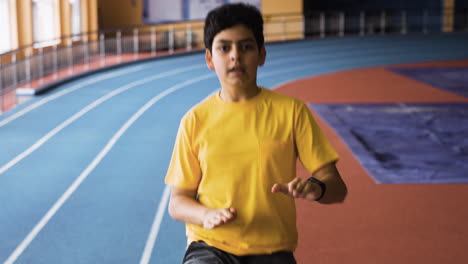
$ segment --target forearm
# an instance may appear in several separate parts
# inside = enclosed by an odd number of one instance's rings
[[[314,177],[326,184],[326,190],[325,194],[318,202],[323,204],[327,204],[340,203],[344,201],[347,195],[347,188],[334,164],[329,164],[331,165],[325,167],[318,172],[320,173],[314,173],[313,177]]]
[[[345,199],[347,195],[347,189],[345,184],[340,180],[332,179],[328,179],[330,180],[326,180],[322,181],[327,185],[327,190],[325,194],[318,202],[322,204],[327,204],[340,203],[344,202]]]
[[[169,213],[174,219],[188,223],[203,226],[203,220],[209,208],[204,206],[194,199],[195,198],[179,195],[172,197],[170,201],[169,208]]]

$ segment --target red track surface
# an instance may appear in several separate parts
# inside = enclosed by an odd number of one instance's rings
[[[465,221],[468,217],[468,184],[376,184],[368,173],[360,164],[345,144],[330,127],[316,116],[318,122],[340,155],[338,167],[349,189],[348,197],[345,203],[337,205],[323,205],[301,201],[297,201],[298,211],[299,246],[296,252],[296,258],[300,264],[385,263],[422,263],[426,264],[455,263],[468,263],[468,226]],[[300,80],[280,86],[276,90],[281,93],[297,97],[308,103],[380,103],[403,102],[468,102],[468,98],[453,94],[391,72],[382,67],[376,67],[339,72]],[[468,60],[404,65],[414,67],[435,67],[468,66]],[[308,177],[307,173],[298,163],[298,177]]]

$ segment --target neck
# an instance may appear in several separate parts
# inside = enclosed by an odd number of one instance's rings
[[[253,86],[239,87],[224,87],[224,85],[221,89],[220,94],[221,99],[227,102],[240,102],[248,100],[254,97],[260,92],[260,88],[256,85],[251,85]]]

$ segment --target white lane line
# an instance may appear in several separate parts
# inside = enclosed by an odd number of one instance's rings
[[[129,73],[141,70],[148,66],[141,66],[126,70],[118,71],[98,77],[93,78],[84,82],[81,82],[69,88],[65,89],[50,96],[41,100],[6,118],[0,121],[0,127],[1,127],[11,122],[44,104],[48,102],[56,99],[62,96],[79,89],[91,84],[108,79]],[[283,63],[283,60],[288,61],[295,60],[293,59],[283,59],[276,61],[273,56],[273,61],[269,61],[268,65],[274,65]],[[287,52],[288,54],[291,53],[297,54],[297,50],[293,52]],[[274,54],[275,56],[279,54],[283,56],[282,52],[277,54]]]
[[[142,70],[145,67],[140,66],[138,67],[134,67],[130,69],[118,71],[107,74],[97,77],[92,78],[74,85],[66,89],[62,90],[43,99],[31,105],[0,121],[0,127],[1,127],[37,108],[42,105],[74,91],[97,82],[109,79],[130,73]]]
[[[161,222],[162,222],[167,206],[170,194],[170,186],[166,185],[156,214],[152,225],[151,230],[146,243],[140,262],[140,264],[148,264],[150,260],[157,236],[159,232]]]
[[[0,175],[2,174],[15,165],[28,156],[37,149],[62,130],[79,118],[102,103],[115,96],[127,90],[151,81],[162,78],[199,68],[205,67],[205,65],[197,65],[169,71],[139,80],[120,87],[117,89],[99,98],[69,118],[53,129],[41,138],[27,149],[18,155],[0,168]]]
[[[145,62],[143,66],[135,66],[131,68],[124,70],[120,70],[112,71],[112,73],[107,74],[87,80],[88,81],[81,82],[73,86],[56,93],[43,99],[8,117],[3,120],[0,120],[0,127],[1,127],[22,116],[44,104],[83,87],[97,82],[112,78],[122,75],[138,71],[150,68],[154,68],[158,66],[166,66],[173,63],[169,60],[165,63],[161,63],[156,66],[152,64],[148,66]],[[189,60],[192,60],[192,56]],[[199,61],[198,57],[196,60]]]
[[[217,76],[211,73],[209,73],[198,77],[175,85],[167,89],[154,97],[138,110],[114,135],[96,157],[80,175],[69,187],[59,199],[49,210],[39,222],[18,246],[4,263],[5,264],[13,264],[35,238],[37,235],[69,198],[109,152],[120,138],[132,124],[152,106],[160,100],[175,91],[197,82]],[[155,228],[159,229],[159,224]]]

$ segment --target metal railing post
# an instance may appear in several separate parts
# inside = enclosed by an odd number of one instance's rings
[[[407,32],[407,21],[406,12],[407,11],[403,10],[401,16],[401,20],[402,18],[401,22],[402,26],[401,24],[401,34],[406,34]]]
[[[136,27],[133,31],[133,47],[134,59],[136,59],[138,58],[139,48],[138,42],[139,42],[139,33],[137,28]]]
[[[73,74],[73,40],[70,38],[68,42],[67,48],[68,60],[68,66],[69,70],[68,71],[70,75]]]
[[[339,19],[339,36],[342,37],[344,36],[345,26],[345,14],[344,12],[340,12]]]
[[[40,84],[43,84],[44,82],[44,72],[43,55],[43,48],[41,48],[43,47],[39,48],[39,70]]]
[[[386,20],[386,15],[385,11],[383,11],[381,12],[380,27],[380,32],[383,36],[385,34]]]
[[[88,36],[87,33],[84,37],[84,46],[83,44],[84,52],[83,50],[84,54],[85,66],[85,70],[88,70],[89,68],[89,47]]]
[[[322,11],[320,14],[320,37],[323,38],[325,37],[325,15]]]
[[[364,36],[365,34],[365,13],[366,12],[362,11],[360,13],[360,36]]]
[[[153,27],[151,29],[151,52],[152,56],[155,56],[157,52],[157,48],[156,44],[157,46],[156,39],[156,29],[157,28]]]
[[[101,32],[99,39],[100,47],[100,65],[103,66],[104,66],[106,62],[105,59],[105,45],[104,41],[105,41],[103,32],[102,34]]]
[[[58,77],[58,50],[57,45],[56,43],[53,47],[53,69],[54,75],[53,73],[53,78],[55,81]]]
[[[187,24],[186,35],[186,49],[187,51],[191,51],[192,49],[192,35],[191,24]]]
[[[168,38],[169,52],[171,54],[173,54],[174,50],[174,29],[173,25],[170,25],[169,28],[169,34]]]
[[[12,55],[11,62],[13,66],[13,85],[16,89],[18,85],[17,66],[16,59],[17,59],[16,57],[16,53],[15,53]]]
[[[25,60],[26,66],[26,83],[28,88],[30,87],[31,77],[31,53],[32,53],[30,48],[29,47],[26,51],[26,56]]]
[[[122,59],[122,47],[121,32],[119,29],[116,34],[116,47],[117,51],[118,61],[120,63]]]

